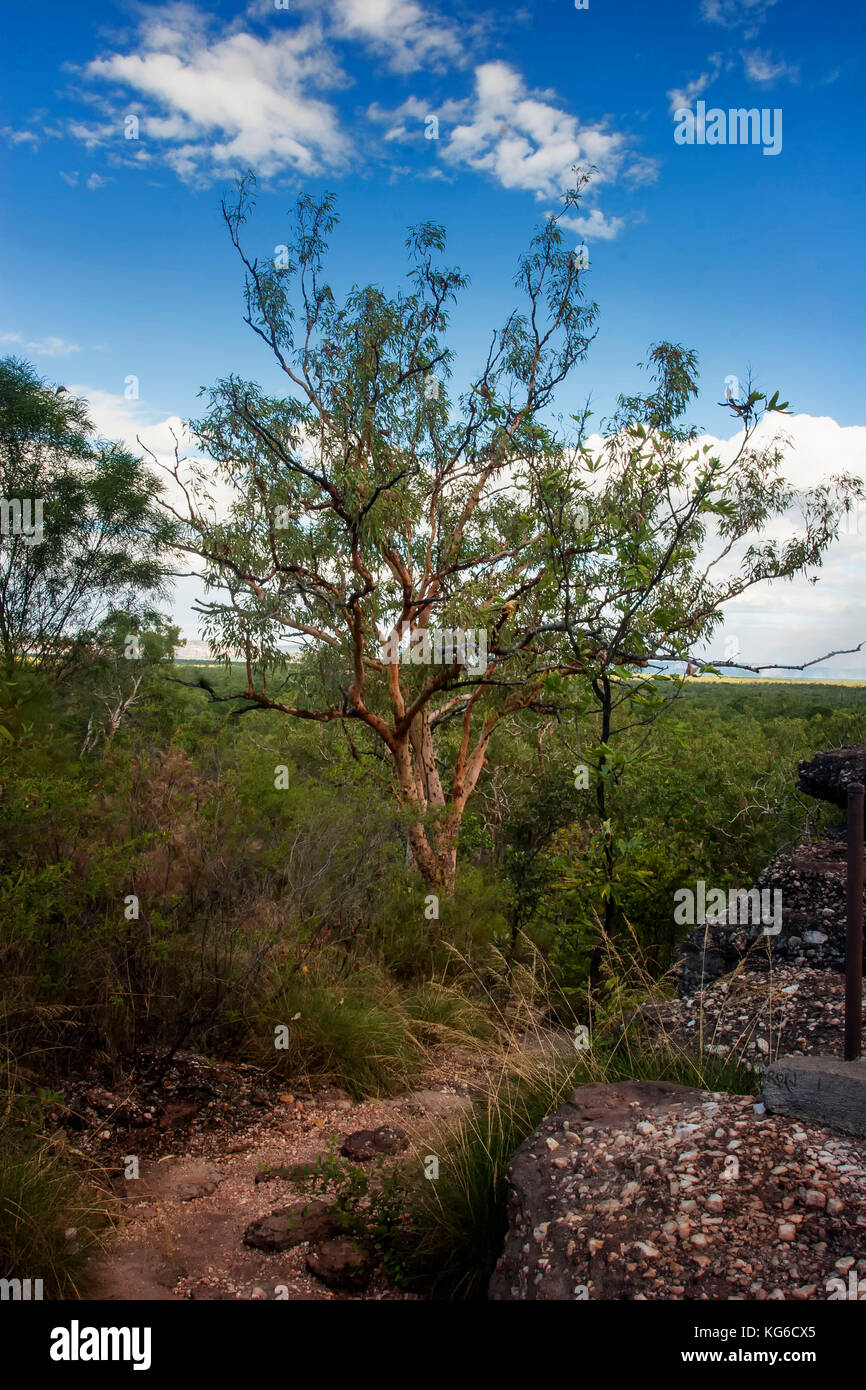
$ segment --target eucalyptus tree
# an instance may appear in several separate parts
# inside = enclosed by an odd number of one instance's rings
[[[485,358],[465,391],[450,392],[453,353],[445,341],[452,306],[468,281],[441,263],[445,231],[429,221],[409,231],[407,284],[389,293],[374,285],[354,285],[340,302],[324,278],[324,255],[336,218],[332,196],[298,198],[289,241],[265,262],[249,256],[241,239],[254,203],[254,180],[247,175],[222,213],[244,269],[245,321],[268,349],[283,378],[276,395],[232,374],[209,391],[207,412],[191,429],[212,463],[189,465],[177,455],[173,470],[184,500],[171,508],[185,526],[184,548],[200,560],[209,598],[202,606],[204,631],[220,657],[245,654],[246,682],[223,697],[306,720],[341,724],[357,754],[358,730],[386,756],[407,822],[412,855],[428,885],[447,895],[453,891],[458,837],[464,809],[480,777],[491,736],[504,719],[544,704],[543,679],[558,651],[553,637],[530,649],[554,593],[544,563],[544,526],[528,505],[524,464],[531,455],[537,478],[556,467],[557,447],[542,420],[558,389],[589,350],[597,312],[583,292],[580,258],[567,248],[559,219],[578,202],[580,185],[564,197],[561,212],[543,223],[518,263],[516,282],[523,301],[491,335]],[[291,699],[273,685],[288,648],[310,653],[317,679],[303,679],[297,660],[290,664]],[[232,502],[221,514],[208,488],[215,481],[228,485]],[[484,636],[466,649],[464,630]]]
[[[615,891],[606,789],[620,771],[612,743],[614,713],[622,702],[649,712],[659,699],[651,664],[686,658],[716,629],[724,605],[758,582],[792,576],[819,562],[857,488],[843,477],[798,496],[781,476],[782,444],[758,448],[753,440],[762,397],[731,405],[745,426],[742,448],[725,462],[683,420],[698,383],[695,354],[663,342],[651,351],[656,388],[646,396],[624,397],[594,448],[584,410],[569,441],[551,423],[557,398],[594,337],[597,307],[584,293],[584,258],[566,247],[561,217],[580,202],[583,178],[536,232],[515,274],[523,301],[492,334],[485,359],[462,392],[450,391],[454,355],[446,340],[453,304],[468,283],[460,271],[443,266],[444,231],[430,222],[409,231],[407,285],[389,293],[375,285],[354,285],[340,302],[324,277],[325,252],[336,221],[333,197],[299,197],[288,242],[263,261],[249,255],[242,238],[256,198],[249,175],[221,211],[244,270],[244,317],[282,374],[277,393],[231,374],[209,390],[205,415],[191,427],[207,459],[191,463],[175,455],[173,516],[184,525],[182,547],[198,558],[209,596],[201,606],[205,633],[221,658],[244,654],[247,678],[239,688],[211,697],[342,727],[356,756],[377,749],[390,766],[394,791],[406,814],[411,852],[428,886],[453,892],[459,828],[497,728],[513,716],[598,708],[594,791],[608,858],[607,911]],[[764,533],[800,500],[804,530],[782,546]],[[441,637],[468,629],[484,634],[483,653]],[[214,483],[228,490],[228,506],[216,505]],[[720,545],[714,560],[703,553],[714,537]]]

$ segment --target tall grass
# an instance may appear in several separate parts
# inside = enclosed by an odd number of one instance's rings
[[[499,1031],[500,1065],[483,1102],[441,1126],[435,1135],[416,1135],[414,1159],[399,1166],[396,1178],[403,1204],[403,1220],[393,1228],[390,1262],[406,1286],[437,1299],[483,1299],[507,1229],[507,1166],[524,1140],[581,1085],[636,1080],[668,1081],[703,1090],[756,1095],[761,1079],[734,1056],[689,1050],[669,1036],[648,1044],[631,1025],[631,1005],[649,988],[657,994],[659,984],[642,975],[639,964],[618,959],[620,988],[608,991],[605,1009],[597,1011],[589,1047],[576,1052],[564,1027],[553,1027],[536,1002],[550,992],[545,984],[546,968],[538,956],[528,955],[520,976],[511,974],[512,995],[488,1001]],[[438,1179],[426,1179],[422,1160],[430,1154],[438,1158]]]
[[[342,1087],[356,1098],[397,1095],[419,1081],[430,1064],[432,1050],[443,1045],[475,1046],[478,1040],[492,1036],[494,1028],[483,1007],[454,988],[434,981],[409,989],[399,987],[385,972],[371,965],[342,976],[324,959],[311,958],[305,974],[287,973],[279,980],[248,1039],[247,1048],[257,1061],[293,1082],[326,1082]],[[284,1024],[288,1030],[288,1047],[275,1047],[275,1030]]]
[[[79,1298],[82,1293],[86,1261],[109,1230],[114,1201],[95,1173],[86,1173],[73,1166],[65,1155],[44,1142],[5,1129],[0,1132],[0,1275],[5,1278],[43,1280],[43,1297],[58,1299]]]

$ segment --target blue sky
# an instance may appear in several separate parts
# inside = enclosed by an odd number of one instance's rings
[[[283,217],[298,190],[337,190],[341,217],[329,269],[335,289],[357,280],[394,284],[401,270],[405,226],[430,218],[448,227],[449,257],[471,276],[471,286],[453,320],[459,375],[471,372],[493,328],[511,307],[515,258],[577,163],[598,166],[582,217],[568,233],[589,249],[591,294],[600,304],[599,338],[559,404],[567,412],[591,395],[599,415],[642,380],[636,366],[651,341],[667,336],[698,350],[705,385],[694,418],[712,434],[728,435],[730,418],[719,406],[726,376],[754,372],[759,386],[783,391],[796,415],[826,422],[799,460],[805,474],[863,460],[864,183],[863,168],[864,12],[848,0],[668,0],[662,4],[599,0],[536,0],[511,8],[473,7],[451,0],[342,0],[162,5],[45,0],[39,7],[6,8],[7,59],[0,122],[4,190],[0,227],[7,273],[0,303],[0,348],[31,358],[45,375],[88,391],[101,424],[120,433],[195,414],[197,389],[232,369],[268,381],[270,363],[241,321],[241,277],[219,217],[218,203],[234,172],[251,165],[260,177],[260,200],[248,241],[263,255],[286,238]],[[709,107],[781,110],[782,148],[770,156],[758,145],[676,145],[674,111],[700,101]],[[138,377],[140,399],[124,400],[124,381]],[[130,115],[139,119],[138,140],[125,139]],[[424,138],[433,115],[439,120],[438,139]]]

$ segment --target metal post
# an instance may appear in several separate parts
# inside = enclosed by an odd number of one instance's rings
[[[847,905],[846,979],[845,1014],[845,1061],[859,1060],[861,1054],[862,1012],[863,941],[864,839],[864,785],[857,783],[848,786]]]

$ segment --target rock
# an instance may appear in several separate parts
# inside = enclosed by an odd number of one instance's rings
[[[298,1183],[303,1182],[321,1171],[318,1162],[307,1162],[288,1166],[267,1167],[257,1171],[254,1178],[254,1184],[258,1184],[276,1179],[282,1179]]]
[[[243,1237],[243,1243],[254,1248],[270,1251],[283,1251],[309,1241],[328,1240],[342,1230],[340,1214],[332,1204],[322,1201],[311,1201],[301,1206],[279,1209],[248,1226]]]
[[[215,1191],[218,1185],[217,1180],[206,1180],[198,1181],[192,1180],[183,1184],[179,1184],[174,1194],[179,1201],[184,1202],[194,1201],[210,1195]]]
[[[852,783],[866,783],[866,746],[860,745],[819,752],[812,760],[801,760],[798,765],[798,787],[807,794],[842,808],[847,808],[847,788]]]
[[[702,1092],[666,1082],[626,1082],[578,1087],[566,1103],[519,1147],[508,1170],[511,1189],[509,1228],[502,1256],[489,1284],[489,1299],[571,1300],[574,1284],[587,1282],[573,1268],[567,1252],[570,1236],[568,1184],[573,1175],[555,1167],[545,1139],[565,1130],[593,1136],[593,1143],[602,1143],[605,1131],[633,1131],[636,1123],[653,1118],[669,1107],[703,1098]],[[595,1297],[616,1297],[610,1291],[620,1277],[596,1246],[596,1254],[590,1257],[589,1267],[598,1272],[600,1286]],[[632,1237],[656,1248],[648,1233],[635,1231]],[[541,1242],[533,1235],[546,1221],[547,1225]],[[540,1255],[545,1261],[543,1268],[536,1267]]]
[[[103,1087],[95,1087],[85,1092],[85,1099],[98,1113],[103,1114],[120,1111],[123,1107],[121,1099]]]
[[[435,1117],[443,1117],[472,1108],[472,1100],[470,1096],[458,1094],[452,1089],[434,1089],[430,1088],[417,1090],[409,1093],[399,1102],[399,1109],[413,1115],[429,1115]]]
[[[812,1120],[855,1135],[866,1136],[866,1060],[842,1061],[835,1057],[813,1056],[799,1057],[789,1056],[781,1058],[767,1070],[764,1080],[764,1100],[769,1111]]]
[[[170,1129],[179,1128],[189,1123],[200,1112],[197,1105],[180,1102],[169,1102],[165,1107],[159,1121],[159,1128],[164,1131]]]
[[[488,1289],[491,1300],[724,1300],[805,1298],[826,1298],[843,1261],[862,1259],[862,1211],[866,1196],[866,1140],[840,1138],[813,1124],[794,1124],[778,1114],[755,1115],[751,1097],[699,1092],[671,1084],[636,1082],[581,1087],[525,1140],[509,1165],[508,1226],[503,1248]],[[569,1136],[570,1168],[560,1169],[545,1140]],[[816,1199],[822,1192],[839,1193],[840,1209],[835,1216]],[[739,1171],[731,1175],[727,1157],[736,1152]],[[682,1130],[689,1130],[689,1151],[683,1152]]]
[[[367,1287],[375,1265],[375,1256],[368,1245],[346,1236],[322,1241],[309,1251],[306,1260],[306,1267],[313,1275],[331,1288],[361,1290]]]
[[[823,839],[801,845],[795,852],[781,852],[759,876],[753,888],[769,893],[768,904],[775,903],[775,891],[781,892],[781,930],[775,935],[765,935],[759,922],[729,923],[724,915],[693,927],[677,949],[673,972],[682,995],[692,995],[746,963],[749,970],[769,972],[788,962],[844,973],[846,952],[846,842],[829,835]],[[864,942],[864,967],[866,963],[866,946]]]
[[[701,992],[671,1000],[650,1000],[633,1013],[629,1026],[638,1031],[644,1044],[674,1046],[693,1052],[696,1046],[695,1022],[701,1019],[706,1050],[715,1055],[736,1058],[762,1074],[779,1055],[841,1055],[844,1035],[845,979],[841,973],[789,963],[777,963],[771,975],[760,969],[742,969],[730,978],[713,981]]]
[[[356,1162],[364,1162],[383,1155],[390,1155],[406,1149],[408,1145],[408,1138],[404,1131],[396,1127],[385,1125],[373,1131],[363,1130],[355,1132],[346,1137],[340,1149],[342,1155]]]
[[[338,1087],[329,1087],[316,1092],[313,1097],[314,1103],[333,1109],[350,1109],[353,1105],[352,1097],[344,1090]]]

